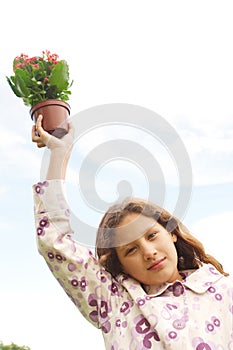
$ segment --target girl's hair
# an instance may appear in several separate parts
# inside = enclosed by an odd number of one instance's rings
[[[202,263],[210,263],[221,273],[228,277],[228,273],[224,272],[222,265],[212,256],[207,254],[201,242],[193,236],[190,233],[186,227],[182,224],[180,220],[173,216],[166,210],[150,202],[141,199],[131,198],[124,200],[121,204],[117,204],[109,208],[101,220],[97,233],[96,242],[96,253],[99,259],[100,264],[115,277],[123,271],[122,267],[118,258],[114,244],[115,229],[128,214],[132,213],[136,213],[144,215],[148,217],[152,217],[169,232],[177,236],[177,241],[174,243],[177,251],[178,259],[178,270],[180,271],[188,269],[196,269],[202,265]]]

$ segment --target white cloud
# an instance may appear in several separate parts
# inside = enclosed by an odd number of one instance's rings
[[[134,177],[137,177],[137,172],[140,171],[142,176],[145,176],[148,181],[155,175],[156,171],[153,171],[155,162],[157,162],[167,185],[179,186],[179,171],[185,171],[185,162],[179,167],[169,151],[168,145],[164,145],[156,136],[160,135],[152,135],[140,128],[120,125],[106,125],[90,130],[79,138],[74,149],[71,162],[71,169],[73,177],[76,183],[78,176],[78,172],[85,169],[80,167],[84,161],[92,175],[96,177],[97,163],[100,168],[103,176],[105,166],[112,170],[113,175],[115,172],[122,173],[122,177],[130,178],[131,174],[131,170],[135,169]],[[193,181],[194,185],[204,185],[233,182],[233,164],[231,160],[233,157],[233,144],[232,140],[233,128],[230,123],[226,123],[220,130],[218,126],[212,124],[210,128],[206,129],[201,125],[194,128],[190,125],[180,125],[176,130],[186,149],[191,163],[193,175]],[[123,163],[118,157],[119,151],[126,140],[131,146],[134,142],[143,152],[134,151],[138,156],[135,161],[126,146],[124,153],[125,157],[124,162],[128,162],[128,169],[122,167]],[[99,146],[103,145],[106,142],[106,151],[99,151]],[[150,173],[146,164],[150,156],[151,162]],[[111,175],[104,180],[106,185],[111,179]],[[109,155],[112,148],[112,159],[108,158],[108,153]],[[109,142],[116,141],[114,145]],[[105,152],[106,154],[105,159],[103,159]]]
[[[105,166],[110,167],[114,173],[114,171],[120,172],[119,164],[123,165],[123,162],[128,162],[128,171],[133,174],[132,168],[135,167],[136,172],[141,171],[142,175],[150,177],[150,175],[145,172],[147,168],[143,168],[143,162],[146,162],[149,156],[151,159],[151,168],[153,171],[153,159],[157,162],[167,182],[174,184],[177,174],[177,170],[173,160],[165,147],[162,143],[156,136],[146,131],[139,127],[120,125],[106,125],[90,130],[77,141],[74,151],[72,163],[76,168],[81,166],[83,161],[87,159],[90,166],[98,164],[102,171]],[[99,151],[99,146],[106,144],[106,151],[103,150]],[[133,146],[135,143],[135,152],[134,155],[128,147]],[[128,174],[123,169],[122,173],[123,175]],[[119,154],[123,155],[122,159],[119,158]],[[111,145],[111,141],[115,141],[115,143]],[[112,154],[112,158],[108,156]],[[139,149],[142,152],[138,153]]]
[[[194,185],[208,185],[212,184],[233,182],[233,165],[231,160],[233,156],[233,143],[232,141],[233,127],[227,124],[221,129],[212,126],[211,130],[199,128],[194,130],[190,129],[183,130],[181,133],[183,140],[189,154],[192,165],[194,177]]]
[[[206,251],[214,256],[222,263],[226,271],[231,273],[233,276],[232,257],[232,243],[233,227],[232,223],[233,211],[230,211],[207,217],[196,222],[190,227],[190,231],[203,243],[206,248]]]
[[[20,134],[14,129],[12,130],[5,126],[1,126],[0,129],[1,139],[0,137],[1,160],[2,175],[6,173],[13,177],[17,176],[21,176],[25,178],[33,178],[39,175],[41,159],[41,154],[37,153],[36,149],[36,145],[31,145],[31,139],[29,139],[30,131],[24,136]],[[5,177],[4,180],[6,182],[10,179]]]
[[[211,155],[225,154],[227,156],[232,155],[233,151],[233,144],[232,140],[233,134],[233,126],[226,124],[222,129],[216,128],[212,126],[211,130],[201,127],[193,129],[194,128],[187,128],[186,130],[182,130],[181,134],[183,137],[186,145],[191,156],[197,156],[204,152],[208,153]]]

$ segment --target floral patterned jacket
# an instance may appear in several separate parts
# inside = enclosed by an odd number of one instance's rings
[[[148,289],[133,279],[124,275],[120,275],[115,279],[99,265],[97,260],[89,249],[79,244],[72,239],[72,231],[69,221],[69,210],[63,194],[63,182],[59,180],[50,180],[33,186],[34,192],[36,228],[39,252],[41,253],[55,277],[82,314],[91,324],[101,329],[107,350],[127,350],[166,349],[179,350],[183,349],[208,350],[224,350],[233,349],[233,283],[231,279],[222,275],[211,265],[204,264],[197,270],[182,272],[184,278],[182,282],[178,281]]]

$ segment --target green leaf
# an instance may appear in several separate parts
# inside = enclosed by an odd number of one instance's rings
[[[58,91],[59,92],[68,88],[69,84],[69,69],[66,61],[64,60],[62,60],[56,64],[52,70],[50,77],[50,85],[52,86],[56,86]]]
[[[21,94],[18,90],[14,83],[12,78],[15,78],[13,77],[6,77],[7,81],[9,84],[12,90],[17,97],[21,97]]]
[[[19,346],[14,343],[12,343],[9,345],[4,345],[1,341],[0,344],[0,350],[29,350],[31,349],[27,346]]]
[[[20,93],[22,97],[26,97],[29,96],[30,92],[29,88],[27,87],[30,87],[31,80],[30,76],[28,72],[22,69],[18,68],[15,72],[15,84],[17,89]]]

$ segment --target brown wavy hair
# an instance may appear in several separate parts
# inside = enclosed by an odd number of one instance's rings
[[[143,199],[132,198],[124,200],[121,204],[117,204],[109,208],[103,217],[100,223],[97,231],[96,244],[96,255],[98,256],[100,264],[115,277],[123,271],[122,267],[118,258],[114,245],[115,229],[125,217],[131,213],[137,213],[153,218],[169,232],[177,236],[177,241],[174,243],[175,245],[178,257],[178,270],[197,269],[204,263],[210,263],[221,273],[228,277],[228,273],[224,272],[223,267],[214,257],[206,253],[203,244],[191,234],[181,221],[164,209]]]

